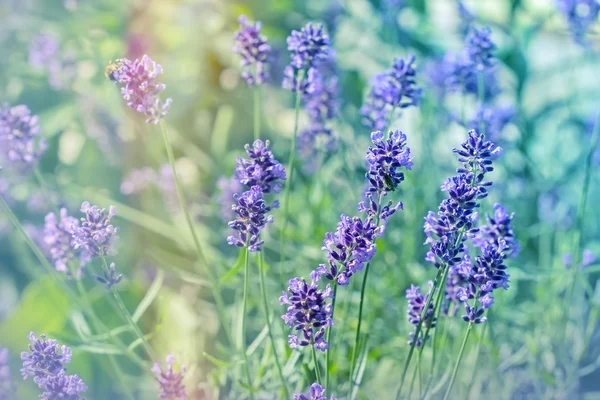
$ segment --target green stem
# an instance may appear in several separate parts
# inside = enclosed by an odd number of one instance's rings
[[[299,116],[301,97],[301,92],[296,90],[295,111],[295,118],[294,129],[291,143],[290,152],[287,169],[288,174],[288,178],[285,183],[283,206],[283,223],[280,238],[280,276],[283,276],[283,263],[285,259],[285,243],[286,235],[285,237],[288,221],[288,214],[290,193],[291,189],[294,172],[294,167],[296,147],[296,142],[299,125]],[[298,85],[300,85],[303,77],[302,75],[298,77]]]
[[[321,384],[322,382],[320,371],[315,348],[314,343],[311,343],[312,356],[315,370],[316,380],[317,378],[317,383]]]
[[[258,140],[260,136],[260,85],[255,85],[253,92],[254,120],[254,140]]]
[[[326,367],[325,386],[326,394],[329,390],[329,382],[330,370],[332,366],[331,356],[332,348],[331,340],[332,330],[330,326],[327,332],[327,342],[329,346],[326,351]],[[331,317],[331,320],[334,321],[335,308],[337,295],[337,288],[338,286],[336,281],[334,281]]]
[[[250,374],[250,368],[247,355],[246,338],[246,319],[248,296],[249,268],[249,251],[246,242],[246,246],[244,249],[244,279],[243,294],[242,305],[241,328],[241,335],[239,339],[240,350],[242,353],[245,362],[244,367],[245,372],[248,386],[252,388],[252,382]],[[251,399],[254,398],[252,390],[249,393]]]
[[[113,286],[109,289],[111,293],[123,315],[136,335],[141,341],[145,350],[152,361],[155,362],[157,359],[152,348],[138,326],[133,319],[130,313],[123,302],[120,296]],[[104,268],[107,273],[111,270],[104,255],[100,255]]]
[[[211,289],[215,302],[218,315],[229,343],[233,343],[231,334],[228,329],[227,319],[225,318],[224,305],[223,299],[219,287],[218,279],[214,274],[212,270],[208,265],[208,261],[204,254],[192,220],[178,176],[176,169],[172,145],[171,145],[168,132],[165,123],[161,119],[160,126],[165,148],[172,171],[179,203],[184,215],[193,240],[194,245],[198,256],[198,261],[204,263],[205,269],[211,283]]]
[[[484,99],[485,94],[484,93],[485,88],[484,85],[484,75],[483,71],[478,71],[477,76],[477,87],[478,93],[479,107],[483,107]],[[479,132],[485,134],[484,129],[485,128],[483,119],[480,119],[479,126]]]
[[[459,353],[458,357],[457,359],[452,373],[450,382],[445,394],[443,400],[447,400],[448,399],[454,384],[459,367],[462,359],[468,338],[472,329],[473,323],[469,322]]]
[[[289,392],[287,386],[287,382],[283,374],[283,372],[279,358],[274,338],[272,330],[272,326],[269,306],[268,301],[267,292],[265,282],[265,275],[263,259],[264,255],[262,251],[258,256],[261,289],[262,293],[264,310],[267,324],[268,333],[272,349],[274,356],[278,374],[282,382],[282,386],[284,390],[285,394],[285,398],[289,398]]]
[[[488,320],[484,325],[483,329],[477,341],[475,357],[475,361],[473,365],[477,366],[481,348],[481,344],[485,336],[487,329],[488,326],[490,322],[489,319],[489,314],[488,316]],[[473,372],[468,388],[472,388],[478,368],[473,368]]]
[[[566,316],[568,321],[570,307],[573,302],[574,291],[577,280],[579,269],[581,242],[584,230],[584,224],[585,212],[591,177],[591,173],[593,162],[593,157],[599,141],[600,119],[600,112],[598,112],[595,121],[589,150],[585,161],[584,180],[577,211],[576,221],[571,253],[573,258],[571,282],[566,299]],[[568,324],[565,324],[565,333],[563,341],[567,338],[566,332]]]

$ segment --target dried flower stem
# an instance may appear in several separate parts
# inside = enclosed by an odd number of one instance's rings
[[[261,251],[258,255],[258,265],[260,277],[261,290],[262,292],[264,310],[266,319],[269,338],[274,356],[278,374],[282,382],[282,386],[285,393],[285,398],[290,398],[287,386],[287,382],[284,376],[278,354],[272,330],[272,325],[271,320],[270,309],[268,303],[265,281],[264,263],[263,262],[264,255]]]
[[[208,263],[201,246],[190,215],[176,169],[173,150],[165,123],[161,119],[160,126],[165,148],[172,171],[179,203],[184,215],[193,240],[199,261],[204,263],[207,275],[212,285],[210,285],[215,302],[218,315],[224,329],[225,334],[229,343],[233,343],[231,334],[227,325],[224,310],[224,303],[218,285],[217,279],[214,275],[211,268],[208,268]]]
[[[152,361],[156,362],[157,359],[152,348],[149,344],[147,340],[133,319],[130,313],[123,302],[120,296],[114,287],[112,287],[109,289],[119,308],[134,332],[143,345],[145,350]],[[103,266],[106,272],[109,272],[110,268],[104,255],[101,254],[100,257],[102,260]]]

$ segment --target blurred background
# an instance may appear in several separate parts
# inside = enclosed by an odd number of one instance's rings
[[[360,113],[372,76],[388,68],[396,57],[416,56],[417,85],[423,89],[422,105],[406,109],[392,125],[406,133],[415,161],[396,197],[404,202],[404,211],[392,219],[380,241],[369,280],[365,326],[369,342],[359,399],[391,399],[409,347],[404,291],[413,283],[423,286],[436,272],[425,260],[423,220],[429,210],[435,210],[444,195],[438,188],[457,166],[452,150],[463,141],[477,112],[477,99],[446,90],[442,78],[444,56],[461,51],[469,25],[489,26],[498,49],[493,104],[494,132],[487,135],[505,149],[491,178],[495,183],[479,214],[490,212],[497,201],[516,214],[514,229],[522,251],[508,263],[512,288],[498,295],[486,329],[477,329],[468,354],[462,368],[476,373],[459,376],[454,398],[531,399],[600,399],[600,345],[598,323],[600,300],[599,182],[600,150],[593,155],[591,169],[585,169],[595,117],[600,107],[598,66],[599,28],[595,20],[587,31],[585,44],[578,43],[558,2],[547,0],[489,0],[485,1],[421,0],[138,0],[0,0],[0,103],[27,105],[40,119],[41,131],[49,146],[39,164],[44,186],[32,176],[0,175],[0,191],[33,239],[39,237],[46,214],[60,205],[76,212],[84,199],[102,207],[117,206],[121,237],[115,262],[125,277],[119,291],[130,310],[137,310],[143,299],[149,300],[139,315],[139,324],[162,359],[169,352],[188,368],[184,378],[191,399],[244,398],[228,378],[237,361],[228,348],[208,285],[206,268],[217,274],[232,327],[239,316],[242,276],[237,250],[225,243],[231,201],[227,193],[236,158],[244,155],[244,144],[252,142],[252,92],[240,76],[239,56],[231,52],[240,14],[261,22],[272,47],[271,80],[262,87],[262,138],[269,139],[275,156],[285,165],[294,124],[294,95],[280,88],[284,67],[289,61],[285,38],[310,20],[324,23],[336,53],[340,115],[331,125],[337,144],[334,150],[320,144],[300,152],[291,200],[287,259],[280,265],[277,215],[266,236],[267,285],[281,354],[291,358],[279,317],[284,311],[277,300],[289,277],[306,275],[325,259],[321,247],[325,233],[334,230],[341,213],[353,215],[364,188],[364,154],[370,143],[370,128],[364,126]],[[122,398],[107,357],[115,352],[98,337],[91,341],[86,320],[44,270],[6,216],[0,213],[0,343],[11,352],[11,369],[18,382],[18,398],[34,399],[38,392],[32,382],[19,380],[19,353],[27,348],[27,332],[45,333],[72,347],[74,354],[70,369],[86,380],[89,399]],[[197,267],[158,129],[124,106],[117,87],[105,77],[104,68],[112,59],[140,57],[146,53],[164,68],[165,96],[174,99],[167,121],[188,203],[211,263]],[[253,273],[250,286],[257,291],[250,301],[247,338],[261,398],[276,398],[277,377],[269,362],[257,273]],[[343,387],[348,368],[344,361],[353,339],[360,285],[356,282],[340,294],[335,384]],[[122,358],[126,378],[139,399],[158,398],[152,375]],[[83,282],[103,323],[112,328],[123,325],[101,286],[87,279]],[[459,347],[465,325],[458,317],[446,325],[450,349]],[[299,363],[288,368],[290,387],[305,391],[309,385]],[[579,227],[577,215],[586,170],[592,171],[585,217]],[[444,351],[434,383],[445,381],[457,351]],[[572,268],[581,268],[572,304],[566,304]],[[300,113],[301,130],[309,124],[308,115]],[[579,252],[580,265],[572,266],[574,249]],[[136,338],[127,331],[121,335],[130,342]]]

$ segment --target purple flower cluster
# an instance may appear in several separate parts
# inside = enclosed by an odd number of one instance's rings
[[[287,89],[293,92],[300,92],[305,94],[313,90],[312,83],[315,79],[315,68],[322,62],[327,60],[330,52],[330,45],[329,38],[321,24],[314,24],[309,22],[299,31],[294,30],[287,39],[287,43],[291,58],[291,63],[284,69],[284,79],[282,84],[283,88]]]
[[[414,66],[415,56],[409,56],[406,61],[401,58],[395,59],[393,63],[392,68],[376,75],[371,82],[371,89],[367,99],[361,110],[361,114],[363,117],[363,123],[374,130],[385,130],[395,109],[400,109],[407,108],[411,106],[418,106],[421,96],[422,89],[416,87],[416,71]]]
[[[443,265],[453,265],[461,261],[465,249],[464,243],[468,236],[476,235],[478,229],[473,227],[479,202],[488,195],[487,188],[493,184],[489,181],[485,181],[485,175],[493,170],[492,161],[501,151],[500,147],[485,139],[484,135],[472,130],[468,134],[468,139],[462,145],[460,149],[453,149],[463,166],[457,169],[457,175],[450,178],[442,185],[442,189],[449,196],[441,202],[437,214],[430,211],[425,219],[424,229],[427,239],[425,243],[431,246],[426,259],[439,268]]]
[[[160,399],[173,400],[184,400],[188,399],[187,393],[183,382],[183,378],[185,374],[185,367],[181,366],[179,371],[175,372],[173,365],[176,358],[172,355],[168,355],[166,358],[166,368],[164,371],[159,364],[155,363],[152,370],[160,387]]]
[[[68,347],[59,345],[58,341],[51,339],[47,339],[45,335],[36,336],[32,331],[28,337],[30,341],[29,352],[22,352],[21,357],[23,364],[21,371],[23,378],[33,377],[33,380],[43,391],[39,399],[46,400],[64,399],[75,400],[83,400],[81,394],[87,390],[85,383],[76,375],[66,375],[66,364],[71,363],[71,351]]]
[[[293,400],[327,400],[325,389],[318,383],[313,383],[310,387],[308,395],[301,393],[297,393],[293,395]],[[336,397],[332,394],[329,400],[336,400]]]
[[[248,158],[238,158],[234,176],[241,184],[248,188],[258,186],[264,194],[273,193],[279,193],[282,189],[282,185],[286,178],[286,172],[284,166],[276,160],[269,148],[269,141],[256,140],[251,147],[248,143],[245,147]],[[275,209],[278,206],[274,205]]]
[[[491,39],[491,30],[486,27],[479,29],[472,26],[466,38],[466,44],[465,48],[466,58],[469,66],[477,71],[482,71],[493,66],[494,64],[494,58],[493,53],[497,47]]]
[[[41,34],[33,38],[29,46],[29,52],[28,59],[29,63],[33,68],[47,71],[49,85],[56,90],[61,90],[65,88],[65,85],[71,83],[77,75],[76,60],[72,54],[64,53],[60,51],[60,44],[58,38],[52,35],[46,34]]]
[[[597,22],[598,16],[600,12],[600,2],[597,0],[557,0],[558,6],[560,10],[565,16],[570,29],[577,43],[584,45],[586,44],[585,36],[593,24]]]
[[[164,101],[160,100],[160,93],[165,89],[165,85],[157,81],[158,75],[162,74],[163,70],[161,66],[152,60],[146,54],[140,59],[132,61],[126,58],[117,60],[115,64],[110,65],[115,67],[108,74],[109,78],[120,85],[121,94],[128,107],[147,117],[146,123],[157,124],[160,120],[166,116],[172,102],[170,98]]]
[[[410,150],[406,145],[407,138],[405,134],[400,131],[391,132],[390,137],[386,139],[380,130],[371,134],[372,145],[369,147],[366,158],[369,168],[366,174],[369,185],[367,192],[369,194],[379,193],[384,194],[396,190],[398,186],[404,179],[404,174],[403,169],[410,170],[413,163]]]
[[[31,112],[26,106],[22,105],[11,107],[5,104],[0,107],[0,164],[6,163],[17,168],[30,167],[38,161],[43,154],[46,148],[46,142],[40,136],[39,120],[37,116],[31,114]]]
[[[327,251],[327,264],[320,264],[318,268],[311,274],[314,281],[318,280],[322,276],[343,286],[348,285],[350,278],[356,273],[363,270],[365,266],[372,258],[376,251],[375,242],[375,238],[381,234],[382,228],[376,225],[372,218],[368,217],[364,219],[342,215],[335,232],[328,232],[325,237],[322,249]]]
[[[421,321],[421,317],[429,295],[423,295],[419,287],[411,284],[411,287],[406,290],[406,298],[408,302],[407,316],[409,322],[416,327]],[[431,301],[422,324],[426,327],[431,328],[435,328],[436,323],[436,319],[434,315],[434,306]],[[415,341],[414,332],[410,332],[410,337],[409,344],[418,347],[423,346],[424,341],[428,339],[423,337],[425,333],[421,331],[419,336]],[[433,282],[429,280],[429,284],[430,291],[433,286]]]
[[[297,334],[292,334],[288,336],[288,342],[291,348],[303,347],[310,345],[321,351],[327,350],[328,346],[325,336],[327,328],[331,326],[333,322],[331,318],[332,310],[331,304],[326,300],[333,297],[333,292],[329,285],[326,286],[325,290],[321,290],[314,278],[309,284],[302,278],[294,278],[289,280],[288,288],[288,292],[282,292],[280,299],[280,304],[288,306],[287,311],[282,317],[285,323],[296,331],[301,331]]]
[[[82,205],[80,211],[85,214],[79,226],[73,226],[72,236],[75,249],[80,249],[91,258],[101,256],[114,255],[116,252],[116,242],[118,239],[118,228],[111,224],[111,220],[116,214],[116,210],[114,206],[109,207],[108,211],[97,206],[93,205],[86,201]]]
[[[219,194],[217,201],[220,207],[220,216],[226,221],[234,218],[235,214],[232,209],[232,204],[234,201],[234,195],[242,192],[244,188],[242,184],[234,177],[220,177],[217,183],[217,187]]]
[[[13,400],[15,395],[14,391],[15,389],[10,368],[10,355],[8,349],[0,347],[0,400]]]
[[[234,200],[238,203],[231,208],[238,218],[229,222],[228,226],[238,232],[238,237],[230,236],[227,239],[228,244],[240,247],[247,247],[250,252],[256,252],[260,251],[264,242],[260,239],[260,233],[265,227],[267,223],[272,223],[273,217],[267,214],[271,209],[266,203],[263,196],[263,192],[260,186],[256,185],[249,190],[241,194],[234,194]]]
[[[123,275],[116,272],[116,267],[115,263],[111,263],[108,268],[109,269],[104,271],[102,276],[94,274],[94,276],[98,282],[102,283],[109,290],[116,285],[123,279]]]
[[[233,51],[242,57],[241,64],[243,67],[242,77],[250,86],[259,85],[265,82],[268,78],[268,66],[267,62],[271,51],[271,48],[266,39],[261,33],[262,24],[258,21],[253,24],[249,23],[246,16],[239,16],[240,29],[235,34],[235,43]]]
[[[78,264],[78,269],[75,278],[80,279],[83,268],[90,258],[87,254],[77,251],[73,232],[79,226],[79,222],[76,218],[69,216],[66,209],[62,208],[58,216],[54,213],[49,213],[45,218],[43,237],[44,247],[48,253],[52,262],[54,263],[56,270],[71,275],[68,263],[77,260]]]

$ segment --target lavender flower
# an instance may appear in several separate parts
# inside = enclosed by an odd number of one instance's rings
[[[301,393],[297,393],[293,395],[293,400],[327,400],[325,389],[318,383],[313,383],[310,387],[308,395]],[[336,397],[333,395],[331,395],[330,400],[336,400]]]
[[[408,321],[412,324],[416,326],[421,322],[421,316],[425,307],[429,295],[423,295],[419,287],[411,284],[411,287],[406,290],[406,298],[408,301],[408,307],[407,311]],[[432,302],[430,302],[423,324],[426,327],[431,328],[435,328],[436,323],[436,319],[434,316],[434,306]],[[423,338],[425,332],[421,331],[419,337],[415,339],[415,333],[411,331],[409,344],[419,347],[423,345],[424,341],[428,338]],[[433,282],[429,281],[428,283],[430,290],[433,286]]]
[[[145,168],[135,169],[130,171],[123,180],[120,187],[121,193],[127,196],[139,193],[146,189],[154,183],[158,178],[156,172],[152,168],[146,167]]]
[[[484,136],[473,130],[468,132],[468,140],[462,144],[461,149],[453,149],[463,166],[457,169],[457,175],[450,178],[442,185],[442,189],[449,196],[440,203],[437,215],[430,211],[425,219],[424,231],[427,237],[426,244],[432,245],[427,255],[427,260],[431,262],[438,268],[444,264],[451,266],[461,261],[465,241],[468,235],[474,236],[478,229],[472,227],[476,216],[475,211],[479,206],[479,201],[488,195],[487,189],[492,183],[484,180],[485,174],[493,170],[492,159],[501,152],[501,148],[489,141],[485,140]]]
[[[61,345],[55,340],[51,339],[47,339],[45,335],[36,336],[32,331],[28,336],[30,343],[29,348],[30,352],[22,352],[21,357],[23,364],[21,371],[23,378],[33,377],[34,382],[39,386],[42,386],[48,376],[56,376],[65,372],[65,365],[71,362],[71,351],[67,346]]]
[[[301,331],[298,336],[293,334],[288,336],[288,342],[291,348],[301,347],[312,345],[319,350],[324,351],[328,348],[328,344],[325,339],[325,335],[327,328],[331,326],[333,322],[331,318],[332,309],[331,304],[327,303],[327,298],[333,298],[333,292],[328,284],[324,290],[320,290],[315,280],[309,284],[302,278],[294,278],[289,280],[288,292],[282,292],[280,299],[280,304],[284,305],[288,305],[287,311],[282,317],[285,323],[296,331]]]
[[[111,263],[107,271],[103,271],[103,276],[101,276],[94,274],[94,276],[98,282],[102,283],[106,288],[110,290],[114,286],[122,280],[123,276],[122,274],[116,274],[116,268],[115,263]]]
[[[58,217],[53,213],[46,214],[43,236],[44,246],[55,266],[56,270],[71,275],[68,264],[78,258],[79,267],[75,277],[80,279],[82,269],[89,260],[85,255],[79,255],[75,247],[75,241],[73,237],[73,232],[75,228],[79,227],[79,222],[76,218],[69,216],[66,209],[62,208]]]
[[[366,157],[369,167],[366,177],[369,183],[367,193],[380,193],[384,194],[396,190],[398,186],[404,179],[404,174],[401,169],[411,169],[413,162],[410,152],[410,148],[406,147],[407,136],[400,131],[393,131],[389,138],[385,139],[381,131],[376,131],[371,134],[371,138],[373,145],[369,147]]]
[[[185,387],[183,383],[183,378],[185,374],[185,367],[182,365],[179,371],[175,373],[173,366],[175,359],[174,355],[168,355],[166,358],[166,370],[162,370],[159,363],[155,363],[152,370],[160,387],[160,399],[173,400],[184,400],[188,398]]]
[[[375,243],[375,238],[382,233],[382,228],[377,226],[371,217],[364,219],[342,215],[335,232],[328,232],[325,237],[322,249],[327,251],[327,264],[320,264],[318,268],[310,275],[315,282],[322,276],[329,280],[333,280],[338,284],[344,286],[348,284],[351,277],[356,273],[363,270],[365,266],[372,258],[376,251]]]
[[[297,70],[315,67],[321,61],[326,61],[330,48],[329,38],[321,24],[314,24],[310,21],[299,31],[293,30],[287,40],[288,49],[291,56],[291,65]]]
[[[494,206],[494,216],[487,215],[487,224],[480,227],[479,231],[473,239],[473,244],[483,250],[487,244],[495,246],[498,246],[500,241],[504,241],[505,245],[504,251],[507,256],[516,257],[519,251],[519,244],[515,237],[512,229],[511,222],[514,217],[514,213],[509,214],[501,204],[496,203]]]
[[[0,400],[13,400],[15,395],[14,391],[15,389],[9,364],[10,360],[10,355],[8,349],[0,347]]]
[[[285,68],[284,73],[283,87],[294,92],[298,91],[305,94],[311,92],[315,73],[314,69],[320,63],[327,60],[330,50],[329,36],[325,33],[322,24],[314,24],[309,22],[299,31],[293,31],[287,39],[288,49],[290,52],[291,60],[290,65]]]
[[[392,113],[397,108],[403,109],[412,106],[418,106],[420,99],[422,90],[416,87],[416,83],[415,79],[416,73],[414,66],[415,57],[410,55],[406,61],[401,58],[397,58],[393,63],[392,68],[376,75],[371,82],[371,90],[365,103],[360,110],[363,117],[363,123],[374,130],[385,130]]]
[[[81,225],[72,227],[73,230],[72,235],[75,249],[80,249],[91,258],[99,256],[113,255],[117,252],[115,248],[118,237],[118,228],[111,224],[111,219],[116,215],[116,211],[115,207],[111,206],[108,211],[92,205],[87,201],[82,203],[81,210],[85,215],[81,220]]]
[[[315,75],[312,84],[312,91],[304,96],[305,108],[312,122],[323,125],[329,121],[335,119],[339,114],[339,88],[337,76],[327,76],[320,68]]]
[[[46,378],[40,386],[44,391],[40,396],[40,400],[58,400],[62,399],[69,400],[85,400],[80,394],[87,391],[87,387],[83,380],[76,375],[66,375],[62,372],[56,375],[51,375]]]
[[[466,39],[465,51],[471,65],[475,70],[480,71],[493,66],[494,60],[493,53],[497,47],[491,39],[491,30],[486,27],[479,29],[472,26]]]
[[[151,59],[146,54],[140,59],[133,61],[125,58],[117,60],[116,63],[109,65],[108,74],[109,78],[119,84],[121,88],[121,94],[128,107],[147,117],[146,123],[157,124],[160,120],[166,116],[172,102],[170,98],[163,102],[160,98],[160,93],[165,89],[165,85],[157,81],[157,76],[163,73],[162,67]]]
[[[252,24],[248,22],[245,16],[239,16],[240,29],[235,34],[235,43],[233,51],[242,57],[241,64],[244,69],[242,73],[242,77],[250,86],[259,85],[265,82],[268,78],[267,61],[271,52],[271,48],[266,39],[261,33],[261,23],[259,22]]]
[[[239,182],[249,188],[254,186],[258,186],[264,194],[271,193],[279,193],[282,188],[282,184],[286,179],[286,174],[284,166],[276,160],[273,154],[269,149],[269,141],[256,140],[252,146],[246,144],[245,149],[249,159],[241,158],[237,158],[237,165],[235,171],[235,176]]]
[[[557,0],[560,11],[566,16],[569,27],[577,43],[584,45],[586,45],[585,36],[592,25],[597,22],[599,11],[600,13],[600,3],[596,0]]]
[[[230,236],[227,239],[228,244],[240,247],[247,247],[250,252],[259,252],[264,242],[260,238],[260,233],[265,227],[267,223],[272,223],[274,217],[266,215],[271,209],[264,200],[262,191],[260,186],[253,186],[251,189],[241,194],[235,194],[234,198],[238,204],[232,207],[237,217],[235,220],[229,222],[229,227],[238,232],[238,237]]]
[[[5,162],[18,167],[24,167],[31,166],[37,162],[44,152],[46,148],[46,142],[40,138],[40,130],[38,117],[31,114],[31,112],[26,106],[22,105],[11,107],[6,104],[0,107],[0,162]]]

